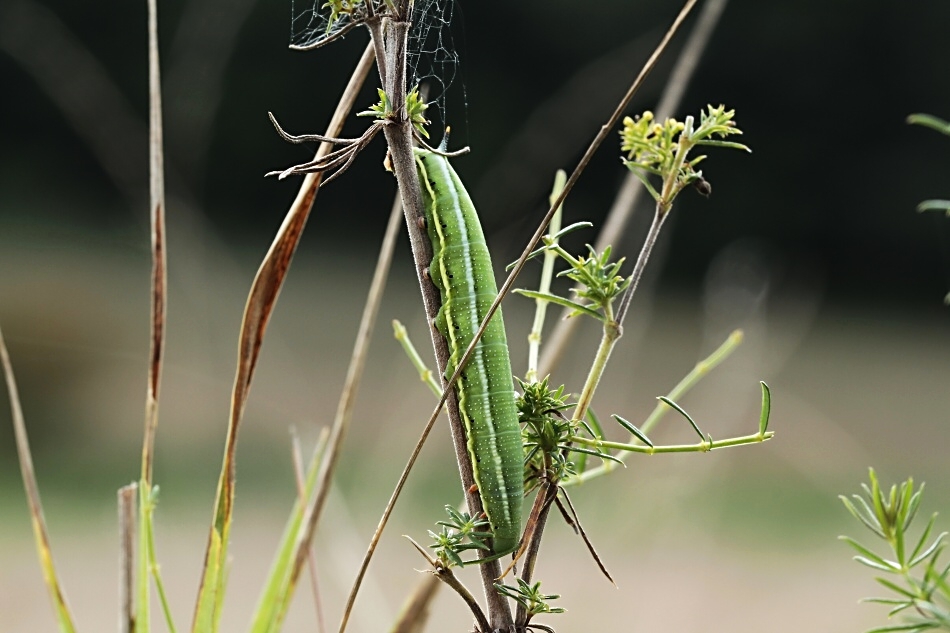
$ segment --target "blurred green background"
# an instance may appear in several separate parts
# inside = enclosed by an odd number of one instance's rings
[[[732,359],[681,402],[715,438],[755,429],[760,378],[772,385],[774,440],[765,445],[701,455],[630,459],[628,468],[572,493],[586,528],[618,581],[619,591],[601,578],[577,538],[555,523],[539,576],[569,610],[558,629],[794,631],[856,631],[883,621],[884,610],[855,604],[875,586],[836,535],[864,536],[835,496],[855,491],[873,464],[886,482],[911,475],[928,482],[924,511],[948,507],[950,315],[940,301],[950,286],[950,219],[913,212],[922,198],[949,197],[950,139],[903,122],[908,113],[927,112],[950,119],[950,3],[731,1],[677,116],[713,103],[732,107],[753,155],[714,151],[703,169],[716,190],[709,201],[686,192],[666,232],[595,407],[635,421],[735,327],[744,328],[747,340]],[[137,476],[146,374],[148,286],[145,3],[1,0],[0,16],[0,317],[19,382],[57,561],[82,630],[111,628],[117,615],[115,489]],[[161,2],[170,267],[169,329],[156,474],[162,489],[157,545],[181,627],[190,620],[224,434],[241,311],[254,272],[296,191],[297,182],[263,179],[263,173],[309,159],[313,148],[285,145],[265,118],[269,110],[293,133],[322,131],[367,36],[360,30],[330,48],[304,53],[287,50],[293,15],[309,5],[248,0]],[[575,2],[461,2],[456,3],[451,34],[460,62],[446,109],[454,146],[472,145],[471,155],[454,161],[481,212],[498,270],[515,257],[542,214],[554,169],[572,167],[678,10],[677,2],[606,0],[591,11]],[[243,629],[294,492],[288,446],[291,425],[310,443],[333,415],[376,249],[396,186],[381,168],[385,148],[377,141],[347,173],[322,192],[270,328],[242,430],[231,596],[226,605],[225,630]],[[389,319],[404,321],[421,349],[427,339],[405,242],[396,257],[339,482],[318,540],[322,587],[331,624],[390,489],[432,405],[391,335]],[[420,538],[459,493],[444,427],[430,442],[387,536],[352,630],[377,631],[385,627],[423,563],[399,535]],[[54,622],[34,555],[5,397],[0,398],[0,631],[53,630]],[[612,140],[600,152],[567,203],[567,219],[601,222],[625,173]],[[553,380],[579,389],[598,335],[587,323]],[[505,306],[515,371],[522,374],[532,305],[514,297]],[[630,113],[654,107],[684,33],[641,91]],[[468,630],[461,604],[445,595],[434,617],[442,630]],[[302,595],[287,630],[310,630],[311,609]],[[672,418],[658,439],[686,442],[690,430]],[[637,222],[618,250],[633,259],[643,227]],[[359,103],[361,110],[376,101],[373,83]],[[538,268],[528,268],[523,285],[534,284]]]

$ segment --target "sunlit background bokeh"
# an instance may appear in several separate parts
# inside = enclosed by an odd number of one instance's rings
[[[903,121],[913,111],[950,118],[950,4],[929,0],[899,10],[888,2],[734,2],[730,2],[677,116],[720,102],[733,109],[753,155],[715,151],[703,168],[715,191],[709,200],[685,193],[663,237],[596,402],[596,411],[642,421],[662,395],[737,327],[746,340],[733,357],[680,402],[714,438],[754,432],[761,379],[772,387],[774,441],[715,453],[629,459],[627,469],[571,491],[581,519],[619,586],[608,584],[569,527],[552,520],[538,576],[569,612],[544,622],[562,630],[853,632],[884,622],[884,609],[856,602],[878,589],[836,536],[845,532],[870,542],[836,497],[856,491],[872,465],[887,483],[910,476],[927,481],[924,513],[949,507],[950,313],[941,301],[950,287],[950,218],[913,212],[920,199],[950,197],[950,139]],[[57,563],[81,631],[111,630],[118,618],[115,490],[138,476],[148,344],[148,276],[145,3],[2,0],[0,17],[0,320],[16,370]],[[251,280],[299,183],[262,178],[265,172],[308,159],[313,149],[280,142],[265,116],[271,110],[290,132],[321,132],[367,36],[358,30],[337,46],[306,53],[287,51],[292,13],[306,6],[249,0],[160,2],[168,179],[169,323],[155,476],[162,489],[157,518],[157,550],[181,631],[190,621],[222,450],[241,314]],[[597,2],[595,11],[573,2],[457,2],[451,34],[460,62],[446,110],[455,145],[471,144],[472,155],[454,161],[482,214],[498,272],[518,254],[543,212],[554,169],[572,167],[676,13],[679,3],[658,0]],[[333,416],[395,183],[381,167],[385,149],[380,140],[320,195],[270,328],[242,427],[231,575],[222,631],[244,630],[295,492],[289,449],[292,426],[308,448]],[[332,628],[382,507],[434,403],[391,335],[390,320],[399,318],[423,351],[427,335],[404,236],[395,258],[339,478],[316,542],[321,595]],[[425,564],[400,535],[420,540],[460,494],[447,431],[442,425],[431,439],[384,540],[350,630],[384,631]],[[0,405],[0,632],[52,631],[56,625],[36,559],[4,394]],[[611,138],[567,202],[566,219],[602,222],[624,173]],[[586,323],[551,380],[579,389],[599,334]],[[523,373],[533,304],[515,296],[504,304],[514,372]],[[437,630],[471,630],[464,606],[446,591],[432,617]],[[654,108],[677,48],[658,67],[630,112]],[[314,630],[309,586],[304,584],[286,631]],[[633,261],[649,210],[645,205],[618,251]],[[653,438],[665,442],[690,441],[689,426],[671,416]],[[358,104],[361,110],[375,101],[373,83]],[[536,284],[538,269],[529,267],[520,285]],[[580,250],[593,232],[571,242]]]

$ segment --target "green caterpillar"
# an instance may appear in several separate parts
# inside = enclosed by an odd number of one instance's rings
[[[467,436],[468,450],[482,503],[492,530],[495,557],[516,550],[520,540],[523,489],[523,449],[513,387],[511,367],[502,316],[500,308],[493,316],[455,385]],[[489,253],[476,211],[458,176],[445,157],[423,150],[416,150],[416,160],[425,209],[426,228],[434,251],[429,271],[431,279],[440,292],[442,304],[435,325],[448,342],[450,354],[446,375],[453,374],[497,294]]]

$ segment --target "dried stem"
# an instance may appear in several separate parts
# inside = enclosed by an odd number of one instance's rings
[[[520,578],[526,582],[531,582],[538,558],[544,530],[552,504],[557,495],[558,489],[558,484],[546,481],[543,485],[533,504],[529,520],[535,527],[528,544],[527,550],[524,557],[524,565]],[[517,610],[516,623],[523,626],[527,621],[527,613],[524,607],[519,605]]]
[[[426,314],[431,324],[430,331],[440,375],[444,376],[449,356],[447,342],[433,325],[441,302],[438,292],[425,273],[432,259],[432,247],[420,221],[424,214],[421,192],[413,154],[413,131],[405,110],[405,54],[409,23],[390,18],[366,21],[376,50],[380,75],[384,90],[390,99],[393,115],[383,128],[389,147],[389,153],[399,187],[416,270]],[[437,409],[430,418],[399,479],[377,527],[348,598],[339,630],[344,631],[353,605],[373,552],[411,470],[443,406],[447,409],[461,477],[470,513],[477,516],[482,510],[479,499],[470,490],[475,480],[469,461],[463,423],[459,412],[455,389],[447,387],[455,381],[443,381],[443,394]],[[503,628],[511,624],[511,616],[505,600],[494,590],[493,581],[500,573],[500,565],[494,560],[493,564],[480,565],[492,627]]]
[[[135,623],[134,597],[135,561],[136,501],[137,483],[134,482],[119,489],[118,494],[118,509],[120,545],[119,568],[119,633],[132,633],[136,630]]]
[[[480,631],[485,632],[494,630],[489,623],[475,598],[471,593],[458,579],[451,570],[444,569],[434,572],[439,579],[453,589],[463,600],[472,612]]]
[[[165,336],[167,281],[166,269],[167,265],[165,238],[165,201],[161,87],[157,27],[156,0],[148,0],[149,64],[149,154],[151,247],[152,255],[151,290],[151,329],[145,425],[142,454],[142,480],[146,495],[151,485],[155,434],[158,421],[158,404]]]

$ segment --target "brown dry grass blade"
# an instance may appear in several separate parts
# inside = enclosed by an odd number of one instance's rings
[[[37,550],[43,575],[55,609],[60,630],[64,633],[75,633],[75,626],[65,595],[55,571],[50,543],[37,483],[24,419],[12,366],[1,330],[0,331],[0,364],[2,364],[9,396],[15,437],[20,468],[29,507]]]
[[[151,287],[150,349],[146,403],[146,412],[142,459],[142,478],[146,495],[151,486],[155,434],[158,421],[158,402],[165,337],[167,282],[167,263],[165,239],[165,194],[161,91],[157,28],[156,0],[149,0],[149,157],[151,249],[152,254]]]
[[[572,503],[566,490],[559,488],[559,493],[563,495],[568,507],[564,506],[559,497],[555,498],[558,508],[565,520],[583,539],[592,557],[595,561],[603,575],[616,587],[616,583],[605,566],[605,564],[597,552],[582,525],[575,508]]]
[[[166,250],[164,164],[161,88],[158,33],[157,0],[147,0],[148,24],[149,130],[149,205],[152,264],[150,280],[151,297],[150,326],[150,344],[141,465],[138,527],[139,533],[137,590],[134,598],[129,597],[129,606],[136,610],[130,626],[147,630],[150,625],[150,561],[154,560],[152,533],[152,513],[154,506],[152,484],[154,446],[158,420],[158,406],[165,337],[167,292],[167,259]],[[160,577],[156,573],[156,581],[161,592]]]
[[[196,633],[216,630],[223,596],[224,571],[234,495],[235,471],[235,453],[238,430],[268,323],[322,179],[322,174],[308,174],[305,179],[254,279],[245,308],[240,334],[237,369],[232,393],[230,413],[223,462],[217,489],[213,519],[207,547],[192,629]],[[370,45],[364,53],[329,124],[326,136],[338,136],[372,63],[373,50]],[[333,146],[322,143],[317,153],[318,157],[328,154]]]

